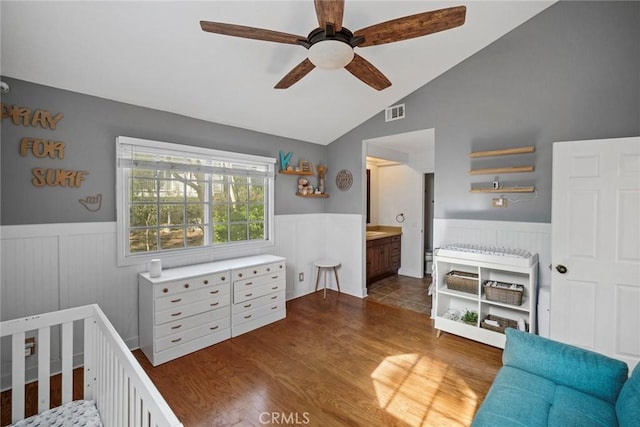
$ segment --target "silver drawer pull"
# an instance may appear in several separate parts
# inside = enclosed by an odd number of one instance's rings
[[[171,316],[176,317],[174,316],[178,316],[182,314],[182,312],[178,312],[176,313],[172,313]]]
[[[248,304],[244,305],[244,308],[248,308],[252,306],[252,304]]]
[[[253,282],[249,282],[245,283],[245,286],[249,286],[253,284]]]
[[[247,315],[243,317],[246,319],[248,319],[252,317],[252,315]]]
[[[181,324],[171,327],[172,331],[173,330],[181,328],[182,325]]]
[[[210,306],[215,306],[219,305],[219,302],[214,302],[216,303],[211,303]]]
[[[178,338],[170,341],[173,343],[176,343],[182,340],[180,339],[182,338]]]
[[[210,330],[215,330],[219,328],[219,325],[215,325],[217,326],[210,327]]]
[[[181,301],[183,299],[181,298],[177,298],[179,299],[171,300],[171,303],[176,303]]]
[[[253,295],[252,293],[248,293],[250,294],[245,294],[245,297],[249,297]]]
[[[219,290],[213,290],[215,291],[210,291],[210,294],[215,294],[219,293]]]

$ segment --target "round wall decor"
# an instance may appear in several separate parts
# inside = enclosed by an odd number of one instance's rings
[[[350,189],[353,183],[353,178],[352,174],[349,170],[343,169],[338,172],[336,178],[336,184],[338,188],[343,191],[346,191]]]

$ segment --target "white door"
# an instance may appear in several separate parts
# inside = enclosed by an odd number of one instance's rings
[[[554,339],[593,350],[626,361],[632,368],[640,359],[640,137],[599,140],[561,142],[553,144],[552,233],[552,268],[550,337]]]

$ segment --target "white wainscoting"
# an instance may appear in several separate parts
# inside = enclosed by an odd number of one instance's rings
[[[116,267],[116,222],[95,223],[49,224],[6,226],[0,227],[1,245],[1,294],[0,309],[1,319],[5,320],[92,303],[99,305],[130,348],[138,348],[138,305],[137,274],[146,270],[146,265]],[[362,272],[364,261],[362,250],[363,225],[361,215],[323,214],[306,214],[302,215],[276,215],[275,220],[275,245],[261,252],[287,257],[287,300],[313,292],[316,276],[314,261],[324,258],[334,258],[343,264],[338,270],[342,292],[359,297],[365,296]],[[327,286],[336,289],[334,276],[328,276]],[[304,273],[304,281],[298,281],[298,273]]]
[[[521,249],[538,254],[539,260],[538,286],[550,286],[551,280],[551,272],[549,268],[551,264],[551,223],[514,222],[510,221],[468,220],[445,219],[434,219],[434,249],[447,244],[462,243]]]

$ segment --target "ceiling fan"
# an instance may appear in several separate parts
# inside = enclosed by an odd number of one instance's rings
[[[465,22],[466,6],[458,6],[416,14],[376,24],[353,32],[342,26],[344,7],[344,0],[314,0],[319,27],[311,31],[307,37],[264,29],[239,25],[205,21],[200,21],[202,30],[213,33],[273,42],[298,45],[308,49],[308,57],[295,67],[281,80],[275,85],[275,89],[285,89],[296,83],[316,67],[327,69],[344,68],[363,82],[377,90],[382,90],[392,85],[385,75],[369,62],[353,51],[355,47],[361,48],[400,41],[423,36],[461,26]]]

